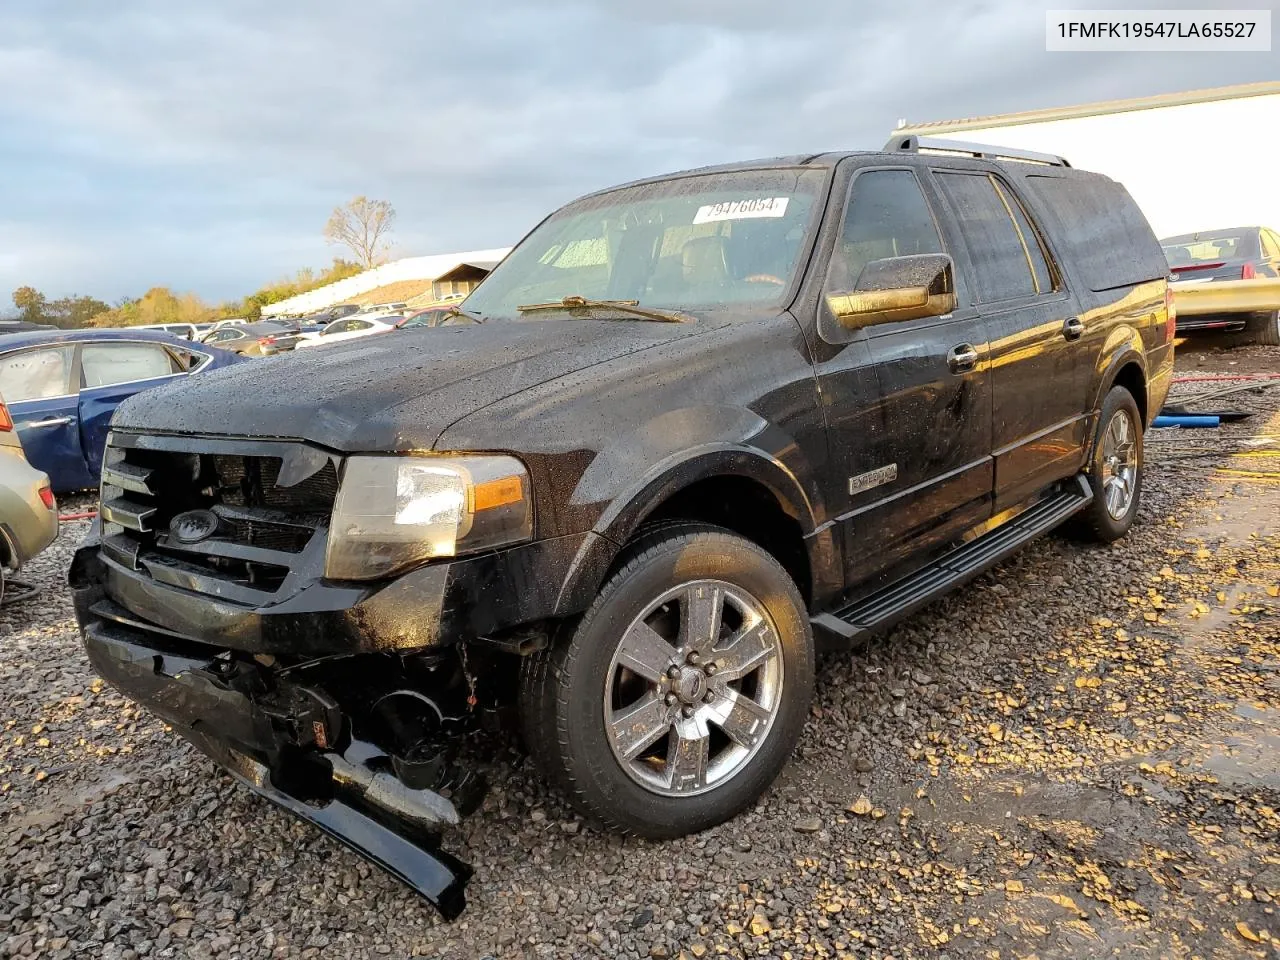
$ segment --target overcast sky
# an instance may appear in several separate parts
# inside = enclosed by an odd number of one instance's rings
[[[917,121],[996,113],[1277,78],[1277,54],[1048,54],[1044,49],[1044,8],[1104,4],[899,0],[870,6],[842,0],[626,0],[607,2],[323,0],[118,0],[3,0],[0,9],[0,313],[19,284],[32,284],[52,297],[80,293],[111,300],[161,284],[212,299],[236,298],[303,266],[323,266],[336,252],[320,233],[331,208],[357,193],[390,200],[398,211],[395,254],[414,255],[512,244],[549,209],[589,190],[636,177],[718,161],[824,149],[880,147],[899,117]]]

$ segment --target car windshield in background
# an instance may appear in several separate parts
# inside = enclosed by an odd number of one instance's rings
[[[1174,268],[1245,259],[1255,259],[1259,255],[1257,232],[1244,230],[1207,234],[1196,234],[1169,238],[1162,241],[1162,246],[1170,266]]]
[[[766,305],[780,303],[806,250],[825,173],[818,170],[773,169],[684,177],[635,186],[584,199],[557,212],[524,240],[466,300],[466,312],[480,317],[512,319],[521,316],[519,307],[577,298],[636,302],[640,307],[681,309],[736,304]],[[550,310],[524,313],[529,318],[564,316],[562,311]],[[592,308],[592,315],[608,316],[609,307]]]
[[[451,306],[445,308],[424,310],[399,320],[396,324],[399,328],[404,329],[419,327],[432,327],[440,325],[449,315],[454,315],[457,311],[457,307]]]

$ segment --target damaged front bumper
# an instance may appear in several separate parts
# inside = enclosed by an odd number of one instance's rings
[[[334,452],[296,441],[123,432],[112,429],[104,455],[100,518],[71,561],[68,579],[89,658],[98,674],[169,722],[184,738],[275,802],[321,827],[406,881],[451,916],[460,909],[467,868],[440,850],[439,834],[480,801],[480,777],[458,765],[455,751],[472,725],[499,721],[514,699],[515,657],[546,642],[544,623],[583,604],[567,584],[595,582],[612,555],[607,542],[593,534],[564,535],[426,563],[377,581],[343,581],[326,577],[328,528],[338,493],[340,459]]]
[[[85,648],[94,670],[108,682],[164,719],[173,729],[259,794],[335,837],[412,887],[451,920],[463,910],[470,868],[441,849],[440,832],[477,807],[485,789],[480,777],[456,764],[449,728],[451,722],[438,702],[422,692],[421,676],[413,687],[398,688],[394,663],[375,664],[371,672],[357,661],[338,667],[370,703],[363,710],[334,698],[325,684],[326,661],[284,669],[227,651],[152,634],[98,617],[83,624]],[[361,683],[361,672],[380,677],[377,693]]]

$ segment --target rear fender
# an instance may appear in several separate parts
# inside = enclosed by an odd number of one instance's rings
[[[1098,358],[1094,379],[1096,386],[1092,399],[1090,411],[1091,427],[1087,449],[1092,450],[1102,403],[1114,384],[1120,371],[1129,364],[1136,364],[1142,375],[1144,386],[1149,383],[1145,351],[1141,335],[1134,327],[1123,325],[1115,328],[1110,332]],[[1153,414],[1148,405],[1147,415],[1149,420]]]

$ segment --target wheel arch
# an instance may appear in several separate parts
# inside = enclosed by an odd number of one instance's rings
[[[1094,432],[1096,436],[1096,419],[1107,394],[1113,386],[1120,385],[1129,390],[1137,402],[1144,426],[1148,425],[1155,412],[1149,409],[1149,380],[1144,343],[1140,333],[1131,326],[1125,325],[1117,328],[1111,332],[1099,356],[1095,381],[1097,387],[1093,397],[1091,409],[1095,419]]]
[[[1116,370],[1107,392],[1113,387],[1120,386],[1129,391],[1137,403],[1144,426],[1150,423],[1150,416],[1148,410],[1148,394],[1146,377],[1141,365],[1135,360],[1129,359]]]
[[[715,444],[660,463],[613,500],[596,525],[573,564],[557,604],[558,613],[566,615],[585,609],[609,575],[613,572],[628,542],[645,526],[657,521],[684,520],[711,523],[743,536],[772,554],[794,579],[807,605],[826,590],[833,571],[837,569],[836,541],[829,526],[817,527],[817,510],[795,474],[777,458],[761,450],[735,444]]]

